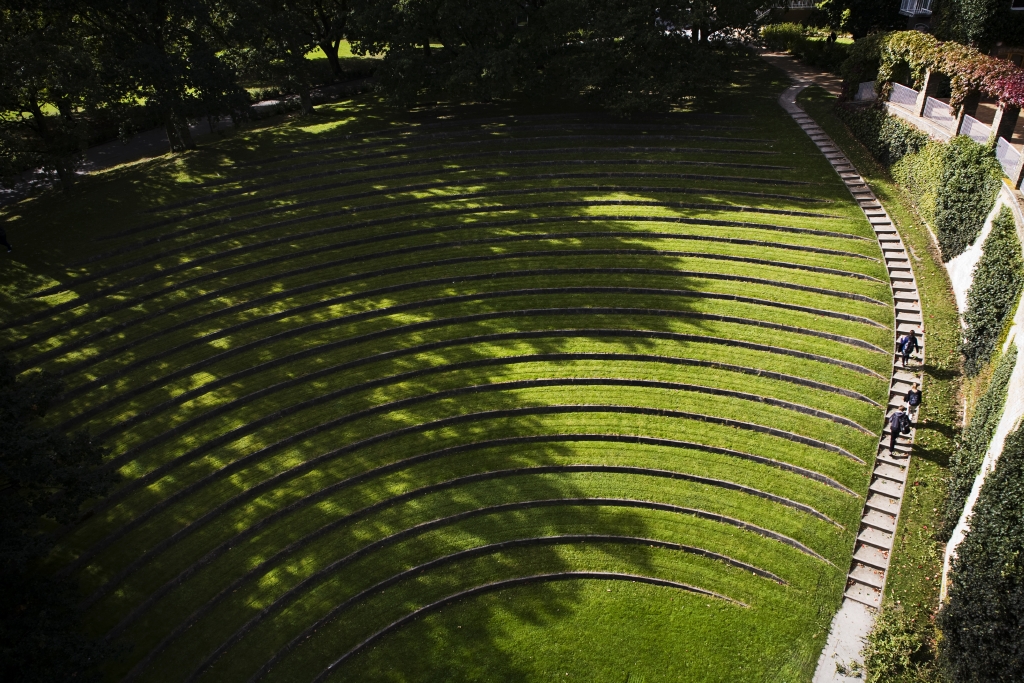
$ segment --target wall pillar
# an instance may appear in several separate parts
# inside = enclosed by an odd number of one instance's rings
[[[1008,177],[1015,189],[1021,189],[1022,183],[1024,180],[1024,154],[1022,154],[1016,166],[1013,171]]]
[[[965,98],[957,115],[953,133],[953,136],[960,135],[966,116],[974,116],[980,103],[981,93],[978,91],[971,91]]]
[[[940,84],[940,75],[930,69],[926,71],[923,83],[919,93],[914,112],[916,116],[923,117],[926,104],[928,97],[935,94]]]
[[[1020,108],[1006,103],[1000,102],[995,115],[992,125],[994,139],[1001,137],[1005,138],[1010,141],[1017,123],[1018,117],[1020,112]]]

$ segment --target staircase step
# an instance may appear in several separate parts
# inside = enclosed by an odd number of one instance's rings
[[[894,515],[898,514],[900,508],[900,504],[899,500],[875,493],[871,493],[868,497],[864,506]]]
[[[888,553],[871,546],[863,545],[858,545],[853,556],[853,558],[856,562],[883,570],[887,569],[889,560]]]
[[[884,572],[864,564],[857,563],[853,568],[849,574],[849,578],[856,580],[858,582],[880,589],[884,587]]]
[[[863,604],[876,609],[880,608],[882,595],[881,591],[875,588],[859,583],[854,582],[845,591],[844,596],[849,599]]]
[[[886,551],[891,550],[893,539],[892,534],[870,527],[865,527],[858,535],[857,540],[863,543]]]
[[[861,521],[862,524],[894,535],[896,528],[896,520],[895,516],[875,510],[871,509],[864,514]]]
[[[895,481],[901,484],[906,483],[907,473],[906,468],[883,462],[876,464],[874,475]]]
[[[869,491],[895,498],[902,498],[903,490],[903,486],[886,479],[874,478],[869,487]]]

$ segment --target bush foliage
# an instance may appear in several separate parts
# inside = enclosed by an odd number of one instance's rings
[[[927,622],[919,623],[899,603],[886,603],[869,637],[864,653],[867,683],[891,683],[924,681],[931,680],[934,667],[929,641],[930,635]]]
[[[983,485],[975,512],[970,519],[970,528],[953,561],[948,604],[940,611],[938,621],[944,635],[941,650],[941,660],[951,680],[969,682],[1008,682],[1024,680],[1024,428],[1019,428],[1008,437],[999,461]]]
[[[974,376],[989,358],[1004,330],[1008,321],[1014,314],[1024,282],[1024,261],[1022,257],[1021,245],[1016,234],[1014,218],[1009,208],[1004,207],[993,223],[991,233],[985,241],[983,254],[975,269],[972,286],[968,293],[967,310],[964,316],[965,330],[962,348],[967,374]]]
[[[878,108],[866,108],[841,106],[837,108],[837,115],[878,160],[887,165],[893,165],[907,155],[918,152],[924,148],[929,140],[927,135],[898,119],[887,115],[884,111]]]
[[[981,230],[998,194],[1003,174],[1001,167],[989,147],[980,144],[965,136],[957,136],[945,146],[943,169],[936,198],[935,217],[935,227],[943,259],[947,261],[962,253],[974,242]]]
[[[950,461],[950,476],[948,480],[948,494],[945,504],[941,534],[944,539],[948,539],[959,520],[975,480],[980,470],[984,457],[1001,416],[1006,399],[1008,383],[1017,359],[1017,350],[1015,344],[1001,359],[992,377],[986,392],[978,402],[970,422],[957,441],[956,448]]]

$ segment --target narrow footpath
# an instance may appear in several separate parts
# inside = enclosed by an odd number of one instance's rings
[[[889,563],[906,483],[915,428],[890,451],[888,418],[901,406],[913,383],[922,384],[925,340],[918,288],[910,261],[896,227],[866,182],[838,147],[796,102],[798,94],[809,85],[835,79],[827,74],[815,74],[805,67],[793,72],[786,68],[792,64],[768,59],[788,72],[796,83],[781,94],[780,104],[811,138],[839,175],[871,224],[883,252],[893,292],[897,338],[913,330],[918,336],[921,347],[915,364],[910,369],[898,365],[895,352],[884,428],[879,444],[841,607],[834,619],[813,679],[814,683],[836,683],[862,680],[860,670],[863,666],[862,650],[881,605]]]

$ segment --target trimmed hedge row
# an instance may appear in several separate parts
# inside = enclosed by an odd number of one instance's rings
[[[553,499],[519,502],[477,509],[419,525],[410,529],[419,532],[471,517],[499,512],[551,506],[599,506],[632,508],[668,512],[690,516],[731,526],[782,542],[806,554],[826,562],[823,558],[793,539],[746,522],[715,513],[663,503],[626,499],[592,498],[576,499]],[[201,606],[160,642],[122,679],[122,683],[133,681],[173,642],[236,590],[250,580],[284,562],[295,550],[316,538],[320,538],[352,520],[353,516],[364,514],[360,510],[327,525],[264,560],[245,575],[238,578]],[[389,499],[393,502],[403,502],[409,494]]]
[[[285,298],[344,283],[441,266],[549,256],[580,256],[580,251],[553,250],[536,252],[512,252],[420,262],[319,281],[254,298],[191,318],[118,347],[122,350],[179,330],[225,315],[239,312]],[[80,337],[17,364],[19,371],[30,368],[130,327],[204,301],[221,297],[238,290],[269,282],[278,283],[288,277],[337,267],[351,260],[343,259],[270,275],[209,292],[159,309]],[[863,295],[781,281],[723,273],[645,268],[574,268],[570,269],[549,269],[544,271],[557,274],[634,274],[743,282],[831,296],[883,306],[882,302]],[[115,307],[94,312],[59,326],[30,335],[6,347],[5,351],[17,349],[48,339],[57,334],[141,303],[138,299],[130,299]],[[70,367],[79,370],[99,362],[100,356],[84,359]],[[152,298],[152,294],[142,298]]]
[[[997,465],[985,480],[968,531],[953,560],[948,602],[938,614],[938,623],[942,630],[941,661],[952,679],[958,681],[996,681],[1007,682],[1024,680],[1024,541],[1024,428],[1019,428],[1007,438]]]
[[[920,152],[929,141],[929,136],[896,117],[889,116],[882,108],[864,108],[848,106],[836,106],[836,114],[860,142],[865,145],[878,160],[887,165],[893,165],[909,154]]]
[[[957,440],[955,449],[950,461],[950,475],[947,483],[948,489],[940,535],[943,539],[948,540],[960,518],[975,480],[980,471],[986,453],[1002,414],[1007,396],[1009,380],[1017,360],[1017,347],[1013,344],[995,369],[986,392],[978,402],[969,424]]]
[[[991,232],[984,244],[982,256],[975,269],[971,288],[968,293],[968,305],[964,316],[965,330],[961,347],[968,375],[975,375],[988,361],[1009,320],[1014,315],[1024,283],[1024,262],[1012,212],[1008,207],[1004,207],[993,222]]]

